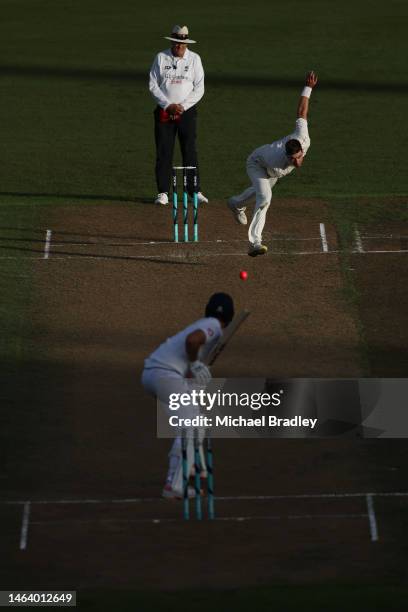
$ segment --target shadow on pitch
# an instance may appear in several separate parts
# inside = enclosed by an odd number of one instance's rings
[[[81,238],[109,239],[142,241],[148,243],[165,243],[170,242],[166,236],[159,237],[155,236],[153,237],[129,235],[110,234],[100,233],[78,232],[62,230],[53,227],[52,231],[55,240],[55,235],[65,237],[54,241],[65,244],[78,244]],[[44,234],[48,228],[16,227],[1,226],[0,231],[5,231],[18,232],[35,236],[38,235],[42,237],[26,237],[0,236],[0,241],[15,242],[39,242],[44,243]],[[97,246],[98,242],[84,242],[83,245],[88,246],[92,245]],[[116,246],[138,246],[122,244],[124,245],[113,245]],[[101,246],[114,246],[105,243]],[[66,237],[72,237],[72,239],[64,238]]]
[[[102,260],[117,261],[124,261],[145,262],[157,264],[172,265],[201,266],[206,264],[199,262],[183,261],[178,258],[176,259],[168,259],[145,256],[133,256],[111,255],[91,253],[80,253],[72,251],[65,251],[53,248],[48,259],[52,259],[54,257],[64,257],[72,259]],[[0,250],[12,251],[16,252],[29,253],[40,255],[44,255],[44,249],[38,249],[21,246],[0,245]]]
[[[147,198],[143,196],[134,196],[134,197],[103,194],[85,194],[37,192],[0,191],[0,196],[19,197],[48,197],[66,199],[100,201],[112,203],[117,202],[122,202],[132,204],[145,204],[155,206],[153,198]]]

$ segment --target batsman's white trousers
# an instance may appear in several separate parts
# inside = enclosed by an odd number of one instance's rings
[[[253,216],[248,231],[249,242],[254,245],[262,243],[262,234],[266,219],[266,214],[271,202],[272,196],[272,189],[278,179],[270,177],[265,168],[260,165],[254,156],[250,155],[247,160],[246,169],[252,185],[234,198],[235,203],[238,210],[246,211],[246,206],[239,205],[251,200],[255,197],[255,206]]]
[[[160,408],[164,410],[167,416],[177,416],[181,418],[193,418],[199,414],[199,406],[191,404],[181,406],[176,410],[171,410],[169,406],[170,394],[176,394],[191,393],[194,384],[193,380],[183,378],[178,372],[159,368],[148,368],[143,371],[142,376],[142,383],[147,392],[155,396],[160,402]],[[175,437],[169,455],[170,461],[172,456],[177,457],[178,461],[178,466],[175,471],[172,483],[173,489],[182,493],[183,481],[181,457],[181,440],[182,428],[175,428],[174,433]],[[193,428],[185,428],[187,440],[187,473],[190,474],[194,461]],[[205,432],[200,428],[198,432],[201,443]]]

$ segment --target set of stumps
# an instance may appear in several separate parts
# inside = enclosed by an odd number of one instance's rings
[[[178,203],[178,198],[177,175],[178,171],[182,172],[183,181],[182,204],[182,209],[183,213],[182,218],[184,228],[183,235],[183,242],[189,242],[189,227],[188,202],[189,198],[188,187],[188,174],[189,172],[193,174],[193,193],[192,197],[193,207],[193,241],[198,242],[198,183],[197,166],[176,166],[172,168],[173,176],[173,220],[174,242],[179,242]]]
[[[186,430],[182,430],[182,462],[183,484],[183,517],[186,521],[190,519],[190,508],[189,485],[190,474],[188,470],[187,451],[187,447],[189,443],[193,442],[194,446],[194,496],[195,516],[198,521],[204,519],[203,504],[203,499],[201,485],[201,472],[202,468],[200,456],[200,444],[198,430],[194,428],[193,440],[188,439]],[[205,456],[207,471],[207,518],[211,520],[215,519],[214,488],[213,463],[213,453],[211,437],[208,431],[205,438]]]

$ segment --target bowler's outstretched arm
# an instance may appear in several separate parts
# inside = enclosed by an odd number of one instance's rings
[[[307,74],[305,86],[303,90],[299,101],[297,113],[297,118],[302,118],[307,120],[308,111],[309,107],[309,99],[311,91],[318,81],[317,76],[313,70]]]

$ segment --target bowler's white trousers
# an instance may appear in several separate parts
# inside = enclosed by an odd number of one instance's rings
[[[270,177],[265,168],[260,165],[254,156],[250,155],[247,160],[246,169],[252,185],[241,193],[233,198],[235,206],[239,210],[245,211],[247,206],[240,206],[249,201],[255,197],[256,198],[253,216],[248,231],[249,242],[254,245],[258,245],[262,243],[262,232],[265,224],[266,214],[271,202],[272,196],[272,189],[278,179]]]

